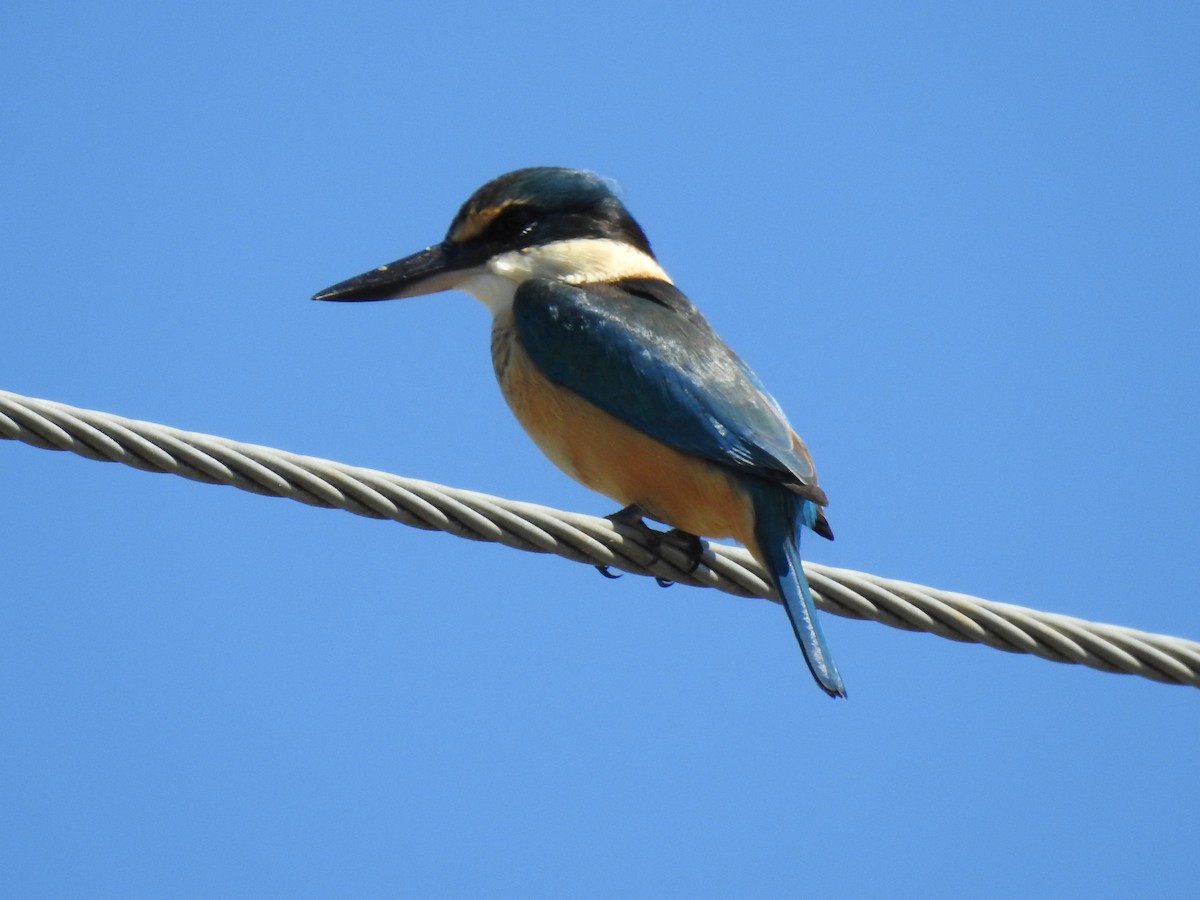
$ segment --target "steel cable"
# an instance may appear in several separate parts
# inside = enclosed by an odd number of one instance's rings
[[[600,518],[449,487],[322,459],[0,391],[0,437],[47,449],[69,451],[91,459],[118,462],[146,471],[170,473],[205,483],[229,485],[258,494],[285,497],[315,506],[342,509],[357,514],[536,552],[551,553],[591,565],[608,566],[685,584],[715,588],[736,595],[774,599],[757,564],[745,550],[711,543],[695,572],[684,571],[690,562],[685,548],[665,539],[659,553],[648,547],[639,531]],[[1200,687],[1200,643],[992,601],[856,571],[804,563],[817,605],[831,613],[1000,649],[1159,681]]]

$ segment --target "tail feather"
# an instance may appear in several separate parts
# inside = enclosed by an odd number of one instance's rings
[[[802,524],[807,524],[818,510],[812,501],[795,498],[781,491],[771,491],[772,495],[755,499],[757,548],[774,586],[781,597],[807,664],[818,685],[832,697],[846,697],[845,687],[827,646],[801,563],[799,552],[799,539]]]

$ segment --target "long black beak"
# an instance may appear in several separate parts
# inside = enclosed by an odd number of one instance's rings
[[[455,287],[469,276],[469,272],[484,261],[462,246],[444,242],[336,284],[317,293],[312,299],[324,301],[370,301],[402,298],[437,292]]]

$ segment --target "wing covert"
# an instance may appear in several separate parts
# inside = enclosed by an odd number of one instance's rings
[[[531,279],[518,287],[513,307],[514,324],[523,348],[544,374],[615,417],[664,444],[741,471],[789,484],[799,493],[822,504],[826,502],[807,453],[776,404],[747,365],[717,336],[693,304],[670,283],[648,279],[633,279],[617,283],[574,286],[551,280]]]

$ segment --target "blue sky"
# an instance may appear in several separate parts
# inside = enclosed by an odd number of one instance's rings
[[[487,311],[462,294],[362,305],[310,304],[314,290],[436,241],[469,191],[509,168],[548,163],[590,168],[615,178],[666,267],[770,387],[814,452],[838,541],[805,544],[813,560],[1182,637],[1200,638],[1195,588],[1200,288],[1200,15],[1191,4],[930,4],[866,7],[761,4],[13,3],[0,9],[1,388],[597,515],[612,505],[557,473],[511,420],[490,374]],[[1181,895],[1194,886],[1200,709],[1195,692],[826,616],[826,631],[852,698],[831,703],[813,686],[778,606],[628,577],[615,583],[570,563],[7,443],[0,444],[0,878],[19,897],[772,896],[1090,896]]]

